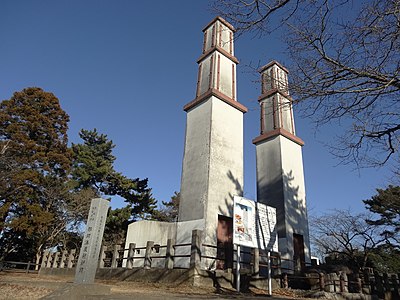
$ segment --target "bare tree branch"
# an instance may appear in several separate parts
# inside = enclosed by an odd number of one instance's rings
[[[316,217],[311,218],[311,238],[314,250],[324,257],[329,256],[345,256],[357,270],[366,266],[370,253],[379,245],[385,242],[385,237],[380,236],[380,226],[369,224],[366,220],[371,216],[367,214],[353,214],[348,210],[333,210],[331,213]],[[359,258],[362,257],[361,263]]]
[[[295,104],[303,115],[311,118],[317,128],[327,124],[340,126],[341,132],[336,139],[329,143],[332,151],[343,163],[354,163],[360,167],[381,166],[391,161],[399,165],[400,129],[400,0],[375,0],[362,3],[345,0],[333,0],[315,1],[309,0],[289,1],[269,0],[238,1],[215,0],[215,9],[242,32],[269,33],[279,26],[286,37],[291,63],[288,67],[291,71],[290,87]]]

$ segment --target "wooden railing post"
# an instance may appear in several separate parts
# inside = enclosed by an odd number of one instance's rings
[[[323,273],[319,273],[319,285],[320,291],[324,291],[325,289],[325,275]]]
[[[277,274],[281,275],[282,273],[282,261],[280,253],[276,252],[274,254],[275,258],[276,256],[276,261],[277,265],[276,274]]]
[[[29,273],[30,269],[31,261],[28,261],[26,271],[26,273]]]
[[[129,246],[127,261],[127,268],[133,268],[134,258],[135,253],[136,243],[130,243]]]
[[[52,267],[53,257],[54,256],[53,253],[49,252],[47,261],[46,268],[50,268]]]
[[[58,250],[54,255],[53,263],[52,264],[52,268],[57,268],[58,266],[58,261],[60,252],[59,254]]]
[[[252,257],[253,271],[253,275],[257,276],[258,278],[259,274],[259,267],[260,259],[259,250],[258,248],[254,248],[253,250],[252,248]]]
[[[173,269],[174,267],[174,248],[175,240],[173,239],[168,239],[167,242],[166,253],[165,268],[168,269]]]
[[[340,292],[342,293],[345,292],[345,280],[343,274],[341,273],[339,277],[340,288]]]
[[[75,259],[76,249],[71,249],[70,252],[68,259],[68,262],[67,267],[69,268],[73,268],[75,264]]]
[[[113,268],[117,268],[118,264],[119,254],[120,245],[114,245],[114,248],[112,256],[112,260],[111,267]]]
[[[67,250],[63,250],[62,253],[61,259],[59,267],[61,268],[65,268],[66,263],[65,263],[67,256],[68,252]]]
[[[357,286],[357,291],[355,292],[362,293],[363,293],[363,288],[362,279],[360,278],[360,274],[357,274],[356,278]]]
[[[152,260],[151,256],[152,252],[152,249],[154,245],[154,242],[152,241],[147,241],[146,248],[144,264],[144,268],[146,269],[150,269],[151,268]]]
[[[101,247],[99,261],[99,268],[104,268],[105,265],[105,261],[104,261],[106,257],[106,254],[107,246],[103,245]]]
[[[46,267],[49,254],[49,250],[45,250],[43,254],[42,253],[42,257],[41,268],[45,268]]]
[[[289,286],[288,281],[288,277],[287,273],[283,273],[282,276],[282,288],[283,288],[287,289]]]
[[[196,267],[200,267],[201,259],[201,237],[202,231],[200,230],[193,230],[192,233],[191,251],[190,262],[190,267],[192,268]]]

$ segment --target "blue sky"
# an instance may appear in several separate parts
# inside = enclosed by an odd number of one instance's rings
[[[48,0],[26,1],[4,0],[0,2],[0,100],[9,99],[14,92],[30,86],[36,86],[52,92],[59,98],[63,109],[70,115],[69,140],[74,143],[80,142],[78,133],[81,128],[90,129],[96,128],[115,142],[116,170],[131,178],[149,178],[149,183],[157,200],[169,200],[174,191],[179,191],[186,117],[183,106],[195,97],[197,70],[197,60],[201,53],[203,33],[201,29],[215,17],[208,1],[164,1],[160,0],[146,1],[110,0],[60,1]],[[386,186],[389,172],[385,168],[354,171],[354,166],[342,166],[328,151],[324,144],[341,131],[340,126],[327,127],[315,132],[310,120],[301,118],[295,111],[296,134],[305,141],[303,152],[308,209],[314,215],[336,208],[363,211],[362,199],[366,199],[375,193],[375,188]],[[235,43],[235,54],[239,61],[237,78],[238,86],[238,101],[250,109],[245,115],[244,150],[245,176],[244,197],[255,200],[255,147],[250,141],[259,134],[259,115],[257,98],[260,93],[257,77],[249,71],[248,65],[263,65],[274,59],[286,66],[290,63],[285,55],[286,47],[277,31],[273,36],[260,39],[242,35]],[[119,200],[112,200],[114,208],[123,205]]]

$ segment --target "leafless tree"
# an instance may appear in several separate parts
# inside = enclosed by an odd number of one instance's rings
[[[339,257],[349,262],[358,269],[366,266],[370,253],[378,246],[384,242],[385,238],[380,235],[380,227],[375,225],[368,224],[366,220],[369,216],[366,214],[353,214],[348,210],[333,210],[331,213],[311,218],[310,223],[311,240],[315,251],[320,256],[324,257],[328,256],[335,257]]]
[[[220,15],[235,26],[239,34],[247,32],[255,32],[261,36],[274,30],[278,26],[272,22],[278,20],[283,21],[289,19],[297,10],[300,0],[215,0],[213,4],[213,8],[219,16]]]
[[[86,221],[90,206],[91,199],[95,198],[96,194],[91,188],[83,189],[77,192],[71,192],[70,187],[70,182],[63,183],[56,180],[49,180],[41,188],[42,197],[47,200],[42,202],[45,204],[41,218],[46,220],[37,223],[35,236],[37,240],[36,261],[39,261],[41,255],[45,247],[50,248],[59,245],[60,241],[65,239],[65,235],[69,232],[79,232],[79,226]]]
[[[394,162],[396,171],[399,164],[400,128],[400,0],[373,0],[362,4],[356,1],[346,0],[325,0],[321,1],[303,0],[271,0],[235,1],[215,0],[215,9],[224,17],[244,32],[251,31],[258,33],[267,33],[275,28],[272,23],[285,27],[285,37],[291,62],[288,66],[291,72],[291,91],[295,102],[304,115],[311,117],[318,127],[328,123],[340,126],[341,132],[336,140],[331,143],[332,152],[345,163],[354,162],[359,166],[380,166],[390,162]]]

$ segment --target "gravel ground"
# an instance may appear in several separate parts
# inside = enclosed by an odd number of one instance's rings
[[[48,281],[41,278],[36,274],[28,274],[10,273],[0,272],[0,299],[39,299],[42,297],[47,295],[63,285],[65,282],[54,278]]]

